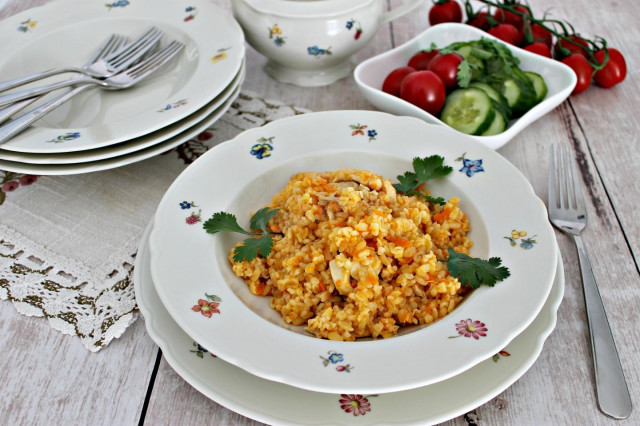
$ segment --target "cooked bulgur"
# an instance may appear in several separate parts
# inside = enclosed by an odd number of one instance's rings
[[[265,258],[259,257],[235,264],[232,250],[229,257],[235,273],[244,279],[253,294],[272,297],[269,305],[279,312],[286,323],[296,325],[306,324],[308,331],[319,337],[334,340],[353,340],[360,337],[391,337],[404,325],[428,324],[448,314],[460,303],[466,290],[438,259],[447,259],[447,248],[467,254],[473,242],[466,236],[470,229],[467,217],[458,206],[459,199],[453,197],[443,206],[430,204],[420,197],[398,195],[388,179],[364,170],[343,169],[333,172],[307,172],[294,175],[284,189],[273,197],[270,207],[280,209],[269,222],[269,229],[280,234],[274,235],[272,252]]]

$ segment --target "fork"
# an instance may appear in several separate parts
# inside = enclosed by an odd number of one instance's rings
[[[124,72],[108,78],[105,80],[100,80],[87,77],[76,80],[75,84],[79,84],[79,86],[64,94],[0,127],[0,145],[4,143],[49,112],[83,91],[96,85],[102,88],[114,90],[118,90],[131,87],[157,70],[174,58],[184,47],[182,43],[174,41],[165,47]]]
[[[107,57],[119,49],[128,42],[128,37],[116,34],[112,34],[103,44],[93,56],[82,68],[87,68],[101,59]],[[38,99],[38,96],[22,100],[4,108],[0,109],[0,124]]]
[[[573,238],[576,245],[580,264],[585,302],[590,334],[596,383],[596,391],[599,409],[605,414],[615,419],[623,419],[628,417],[632,410],[632,403],[614,340],[585,246],[580,236],[587,224],[587,215],[582,188],[575,163],[571,158],[573,154],[571,149],[561,146],[552,146],[549,175],[549,216],[553,225]]]
[[[107,78],[125,70],[153,48],[164,34],[156,28],[152,27],[133,41],[112,54],[108,58],[101,59],[85,68],[69,67],[56,69],[16,79],[3,83],[9,87],[11,87],[40,79],[44,75],[48,77],[63,72],[76,72],[96,78]],[[6,95],[0,96],[0,106],[7,105],[18,101],[47,93],[51,91],[77,84],[74,79],[67,80],[47,85],[24,90]],[[8,87],[0,88],[0,90],[6,90]]]

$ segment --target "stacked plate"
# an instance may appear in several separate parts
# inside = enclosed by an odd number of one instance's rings
[[[555,323],[556,311],[563,294],[563,273],[556,242],[543,205],[521,173],[494,151],[442,126],[428,124],[418,119],[368,111],[333,111],[290,117],[247,131],[209,151],[184,171],[167,191],[140,246],[135,273],[136,294],[150,334],[161,347],[168,361],[189,383],[214,400],[242,414],[270,424],[350,424],[356,415],[362,424],[413,423],[436,423],[460,415],[492,398],[519,378],[533,364]],[[444,179],[429,182],[430,191],[446,198],[457,196],[471,223],[472,257],[500,257],[512,275],[495,286],[477,289],[453,312],[433,324],[388,339],[342,342],[314,338],[301,327],[287,326],[269,306],[269,299],[251,295],[245,283],[232,272],[227,255],[238,240],[229,234],[209,235],[202,228],[202,222],[219,210],[235,214],[241,226],[247,226],[249,214],[268,204],[272,196],[281,190],[292,174],[304,171],[323,171],[349,167],[366,169],[392,178],[410,169],[413,156],[441,155],[454,171]],[[509,356],[496,368],[496,359]]]
[[[134,37],[153,25],[164,32],[163,44],[171,40],[178,40],[186,46],[180,57],[160,72],[130,89],[121,91],[91,90],[56,109],[31,127],[0,147],[0,169],[29,174],[73,174],[109,169],[145,159],[168,150],[188,140],[212,125],[229,107],[238,94],[244,78],[244,38],[241,28],[228,12],[205,0],[195,0],[188,3],[146,0],[102,2],[86,2],[61,0],[15,15],[0,24],[0,34],[4,42],[0,48],[0,81],[47,69],[84,64],[107,38],[114,33]]]

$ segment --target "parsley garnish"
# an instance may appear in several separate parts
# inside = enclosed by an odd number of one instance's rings
[[[449,257],[447,266],[450,273],[460,281],[462,285],[475,289],[482,285],[493,287],[497,281],[502,281],[511,275],[507,267],[501,266],[501,259],[497,257],[491,257],[488,261],[478,258],[474,258],[464,254],[455,252],[452,248],[448,248]]]
[[[207,233],[214,234],[221,232],[236,232],[251,236],[243,241],[243,245],[237,246],[234,250],[233,258],[234,262],[250,261],[259,255],[265,257],[270,254],[273,244],[273,240],[270,235],[274,233],[267,231],[267,222],[274,216],[278,209],[272,209],[265,207],[256,212],[252,217],[250,221],[250,228],[252,232],[247,231],[238,225],[236,217],[234,215],[224,212],[215,212],[211,218],[204,222],[203,227]]]
[[[435,204],[445,204],[445,200],[441,197],[436,198],[423,194],[418,188],[428,180],[443,177],[452,172],[452,167],[443,165],[444,158],[437,155],[423,158],[415,157],[413,163],[414,172],[407,171],[402,175],[397,176],[399,183],[392,185],[397,191],[408,196],[418,195],[424,198],[428,201]]]

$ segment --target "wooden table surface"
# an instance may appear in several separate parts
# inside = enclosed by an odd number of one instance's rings
[[[538,0],[530,4],[537,15],[549,9],[554,17],[570,21],[578,31],[588,36],[601,35],[626,55],[628,74],[625,81],[611,90],[594,87],[570,99],[521,133],[498,151],[525,174],[542,200],[547,198],[547,167],[551,143],[565,143],[574,146],[586,189],[590,222],[584,234],[636,410],[627,420],[613,421],[597,411],[589,336],[575,248],[568,236],[556,233],[565,264],[566,292],[558,313],[558,324],[533,367],[508,389],[470,414],[445,423],[460,426],[468,423],[528,425],[539,424],[640,424],[640,326],[640,203],[639,94],[638,51],[640,36],[640,5],[634,1],[593,2],[586,0]],[[98,353],[90,353],[76,340],[51,329],[43,319],[21,316],[9,302],[0,302],[0,424],[219,424],[248,425],[256,423],[213,402],[194,390],[170,368],[145,330],[144,319],[139,319],[123,336]],[[266,59],[248,47],[245,89],[311,110],[374,109],[359,93],[352,76],[324,88],[300,88],[272,80],[261,70]],[[354,57],[355,63],[404,43],[428,27],[427,13],[430,3],[425,2],[417,11],[380,28],[374,39]],[[0,19],[47,2],[47,0],[0,0]],[[229,0],[214,0],[225,8],[230,8]],[[386,4],[395,5],[400,0],[390,0]]]

